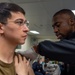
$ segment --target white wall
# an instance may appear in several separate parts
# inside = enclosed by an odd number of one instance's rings
[[[27,39],[25,40],[25,44],[21,45],[21,49],[16,49],[16,51],[23,51],[27,50],[32,46],[31,41],[31,36],[27,36]]]

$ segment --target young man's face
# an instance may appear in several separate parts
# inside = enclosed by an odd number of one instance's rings
[[[12,15],[10,19],[8,17],[7,24],[5,25],[3,25],[3,29],[4,33],[3,32],[4,38],[8,41],[10,41],[10,43],[17,44],[24,44],[25,40],[27,36],[27,33],[29,30],[25,23],[26,23],[26,19],[24,15],[22,13],[18,12],[15,13],[11,12],[11,16]]]
[[[60,15],[56,15],[53,19],[53,26],[54,32],[56,35],[58,39],[60,39],[64,38],[68,35],[69,35],[70,32],[72,32],[72,25],[70,16],[66,14],[58,14]]]

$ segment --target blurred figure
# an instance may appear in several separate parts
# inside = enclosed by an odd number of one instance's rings
[[[35,75],[49,75],[48,72],[44,71],[43,66],[44,61],[45,61],[44,57],[39,57],[36,62],[35,61],[32,65],[32,67],[34,71]]]

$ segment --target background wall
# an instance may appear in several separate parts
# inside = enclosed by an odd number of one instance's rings
[[[21,45],[21,49],[16,49],[16,51],[25,51],[29,49],[32,45],[31,42],[31,38],[32,40],[31,36],[28,35],[26,41],[25,39],[25,44]]]

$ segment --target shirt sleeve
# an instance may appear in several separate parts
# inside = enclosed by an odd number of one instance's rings
[[[67,40],[65,39],[57,42],[47,41],[47,40],[39,43],[38,46],[38,50],[39,54],[40,54],[49,58],[52,60],[56,60],[66,62],[71,62],[71,63],[75,62],[75,39]]]

